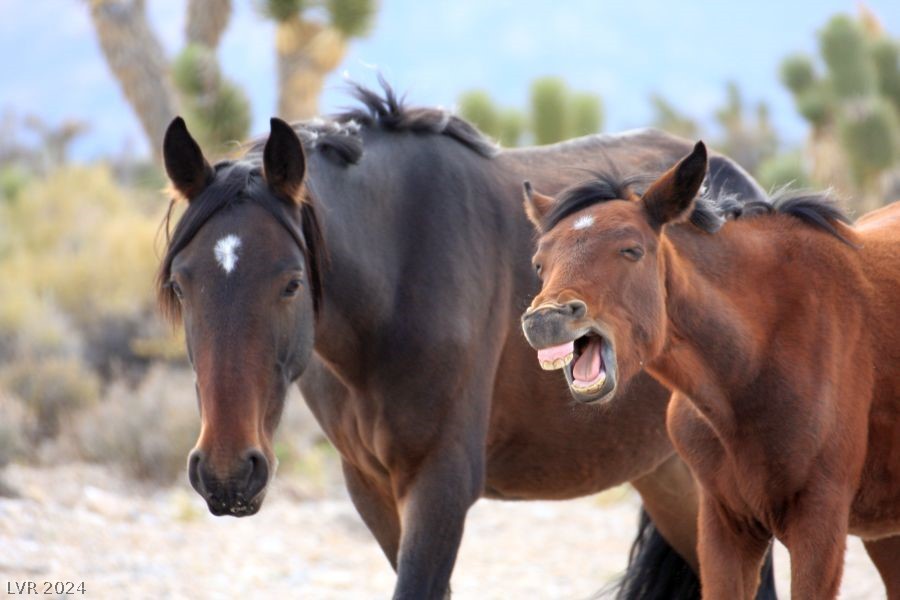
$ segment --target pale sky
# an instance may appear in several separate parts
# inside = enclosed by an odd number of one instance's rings
[[[462,91],[482,87],[504,105],[525,106],[530,81],[544,75],[561,75],[572,88],[600,94],[606,107],[606,132],[644,126],[652,119],[648,96],[656,91],[690,114],[710,124],[714,109],[723,102],[725,81],[737,80],[749,102],[768,101],[778,130],[790,141],[801,141],[806,130],[778,79],[778,65],[785,54],[816,49],[816,32],[835,12],[856,12],[856,3],[836,0],[710,2],[659,0],[597,1],[383,0],[374,29],[367,38],[353,41],[344,62],[329,79],[321,107],[326,114],[351,103],[343,90],[342,72],[362,82],[373,82],[377,68],[415,104],[453,106]],[[109,73],[93,36],[86,0],[0,0],[0,110],[36,114],[54,124],[70,116],[88,121],[92,128],[73,148],[77,158],[88,160],[114,154],[128,145],[140,153],[148,152],[137,122]],[[253,105],[253,132],[264,131],[275,106],[275,61],[272,23],[257,14],[255,0],[234,0],[235,11],[219,52],[225,73],[243,85]],[[181,0],[147,0],[153,26],[171,57],[182,47],[185,3]],[[895,36],[900,32],[900,1],[874,0],[867,4]]]

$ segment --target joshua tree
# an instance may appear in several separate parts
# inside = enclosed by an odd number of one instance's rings
[[[461,115],[487,134],[497,138],[503,146],[515,146],[522,142],[523,137],[527,132],[536,144],[552,143],[570,138],[597,132],[602,128],[602,105],[599,96],[588,93],[570,91],[564,82],[558,78],[548,77],[536,80],[532,83],[529,110],[527,115],[515,109],[499,108],[485,91],[477,90],[464,93],[459,99],[459,110]]]
[[[263,0],[262,4],[263,12],[277,23],[276,46],[278,65],[278,113],[281,117],[292,120],[314,117],[318,112],[318,100],[326,76],[339,65],[345,54],[349,40],[366,34],[372,25],[376,10],[375,0],[324,0],[318,3],[307,0]],[[322,13],[323,8],[326,17],[324,21],[315,19],[315,15]]]
[[[134,111],[157,157],[161,147],[161,141],[168,123],[177,112],[177,104],[173,85],[169,76],[167,62],[161,45],[148,24],[142,0],[90,0],[89,4],[91,16],[100,46],[110,69],[119,83],[123,93]]]
[[[881,191],[883,175],[896,167],[900,158],[900,62],[897,42],[886,35],[872,14],[864,11],[859,20],[843,15],[834,16],[819,34],[819,48],[824,69],[817,66],[812,57],[800,54],[788,57],[781,65],[781,81],[793,94],[798,111],[812,125],[809,146],[814,166],[813,176],[817,184],[834,185],[846,193],[856,192],[858,209],[870,210],[885,201]]]
[[[161,142],[167,125],[176,114],[183,113],[203,144],[220,149],[225,142],[245,137],[249,128],[249,103],[240,89],[221,75],[216,56],[216,48],[227,25],[231,12],[231,0],[189,0],[187,4],[186,46],[171,64],[167,59],[160,43],[148,23],[144,0],[87,0],[100,47],[126,98],[134,110],[153,149],[155,158],[159,161]]]

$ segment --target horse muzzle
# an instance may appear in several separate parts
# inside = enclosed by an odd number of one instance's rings
[[[206,453],[199,449],[192,450],[188,460],[188,474],[191,485],[206,501],[210,512],[215,516],[227,515],[239,517],[252,515],[258,512],[264,498],[271,471],[268,460],[260,449],[252,448],[243,453],[237,463],[228,473],[221,474],[212,469]]]
[[[563,304],[547,303],[529,309],[522,315],[522,329],[529,344],[537,350],[555,347],[570,342],[580,334],[579,330],[583,328],[583,321],[587,311],[585,303],[579,300],[573,300]]]

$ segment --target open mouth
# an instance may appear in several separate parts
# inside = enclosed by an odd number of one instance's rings
[[[615,390],[615,360],[612,346],[607,338],[592,330],[569,342],[538,351],[538,359],[542,368],[546,370],[563,369],[571,391],[577,400],[585,402],[592,402],[602,399],[608,399]]]

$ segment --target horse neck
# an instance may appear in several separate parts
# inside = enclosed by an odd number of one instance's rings
[[[766,365],[767,347],[784,313],[784,307],[804,294],[802,280],[785,286],[781,283],[784,240],[777,230],[761,227],[756,223],[730,222],[716,234],[705,234],[686,226],[667,227],[661,239],[660,251],[665,275],[667,326],[666,340],[662,352],[649,366],[649,371],[671,387],[685,394],[719,431],[726,435],[737,426],[739,408],[732,404],[740,394],[755,382]]]
[[[440,136],[385,133],[395,139],[368,141],[361,163],[344,167],[328,165],[312,169],[314,194],[319,207],[327,258],[322,278],[323,300],[316,331],[316,352],[349,381],[362,380],[370,370],[363,361],[375,358],[376,349],[383,347],[384,337],[398,334],[393,324],[400,318],[419,316],[433,304],[433,290],[414,286],[431,260],[445,275],[441,282],[454,280],[453,247],[461,250],[471,227],[472,215],[490,213],[501,219],[505,213],[497,195],[498,181],[497,165],[453,140]],[[474,205],[494,202],[489,211]],[[483,248],[488,253],[508,249]]]

